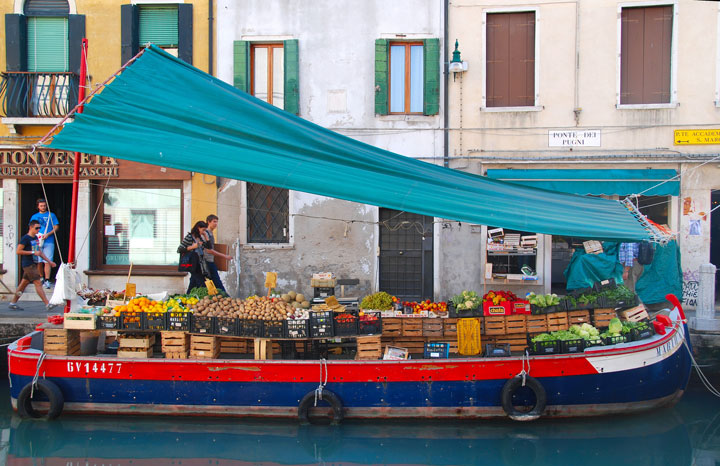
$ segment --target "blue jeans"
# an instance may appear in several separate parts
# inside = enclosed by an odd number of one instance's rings
[[[226,291],[224,286],[219,276],[217,265],[213,262],[207,262],[208,269],[210,272],[210,277],[218,290]]]

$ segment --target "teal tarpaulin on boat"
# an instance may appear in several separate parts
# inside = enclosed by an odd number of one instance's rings
[[[575,249],[569,264],[564,272],[567,282],[566,288],[568,291],[578,289],[592,287],[595,282],[614,278],[617,284],[622,282],[623,267],[618,261],[618,243],[610,242],[603,242],[603,252],[598,254],[588,254],[581,248]]]
[[[333,132],[261,101],[151,45],[138,59],[124,70],[84,107],[84,113],[75,115],[74,121],[65,125],[49,144],[50,148],[110,156],[139,162],[242,180],[442,218],[547,234],[561,234],[593,239],[644,240],[650,235],[620,202],[529,188],[431,164],[383,150]]]
[[[643,303],[653,304],[665,301],[665,297],[669,292],[678,297],[682,297],[682,286],[683,282],[679,248],[676,241],[673,240],[664,245],[656,244],[653,258],[653,262],[649,265],[644,266],[643,272],[636,284],[636,292]]]
[[[584,195],[615,195],[626,196],[634,194],[641,194],[646,196],[663,195],[679,196],[680,182],[676,171],[671,169],[487,169],[487,177],[533,187]]]

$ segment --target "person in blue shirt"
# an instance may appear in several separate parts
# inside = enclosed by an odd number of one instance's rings
[[[55,263],[51,259],[46,256],[38,244],[38,235],[41,228],[40,223],[36,220],[30,220],[28,232],[21,239],[17,246],[16,253],[21,257],[22,279],[12,299],[8,306],[10,310],[23,310],[17,303],[23,292],[30,283],[34,284],[37,293],[45,304],[47,311],[50,311],[56,306],[49,303],[42,286],[41,275],[34,261],[35,257],[43,258],[46,263],[54,267]]]
[[[622,276],[625,286],[632,291],[635,291],[635,285],[643,271],[643,267],[637,260],[639,252],[639,243],[621,243],[618,250],[618,260],[623,266],[623,274]]]
[[[47,200],[41,198],[36,201],[38,212],[32,216],[30,220],[39,222],[40,226],[40,230],[37,236],[39,245],[42,249],[44,255],[52,262],[55,250],[55,235],[59,227],[57,217],[48,210]],[[52,285],[50,281],[51,271],[52,267],[51,264],[40,256],[36,256],[37,267],[42,279],[44,277],[42,284],[46,289],[50,289]]]

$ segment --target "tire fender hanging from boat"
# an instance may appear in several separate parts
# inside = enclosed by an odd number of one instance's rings
[[[58,386],[54,383],[45,379],[40,379],[35,382],[28,383],[19,393],[17,401],[17,406],[18,412],[21,417],[55,419],[62,413],[64,405],[64,397]],[[34,391],[39,391],[47,397],[49,402],[49,408],[46,414],[39,412],[32,406]]]
[[[547,399],[546,391],[540,382],[529,375],[530,366],[529,363],[529,357],[526,352],[523,358],[523,368],[516,376],[506,381],[501,392],[501,401],[503,409],[510,419],[518,421],[530,421],[535,420],[541,417],[546,407]],[[537,401],[531,410],[526,412],[519,410],[513,405],[512,398],[514,394],[520,387],[527,387],[532,390]],[[527,357],[528,371],[525,370],[525,365]]]
[[[320,358],[320,374],[318,387],[304,396],[300,402],[298,408],[298,418],[303,423],[314,423],[312,419],[309,415],[309,411],[312,403],[313,406],[317,406],[318,400],[324,400],[329,404],[332,409],[333,415],[331,424],[336,425],[341,423],[344,417],[343,405],[338,396],[325,388],[328,377],[327,362],[324,358]],[[323,379],[323,372],[324,374],[324,382]]]

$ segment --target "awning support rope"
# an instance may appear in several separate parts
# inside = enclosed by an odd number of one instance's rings
[[[655,243],[664,244],[668,243],[672,238],[673,236],[663,231],[647,219],[645,215],[641,213],[637,206],[632,202],[631,198],[627,198],[620,201],[642,226],[650,236],[650,240]]]

